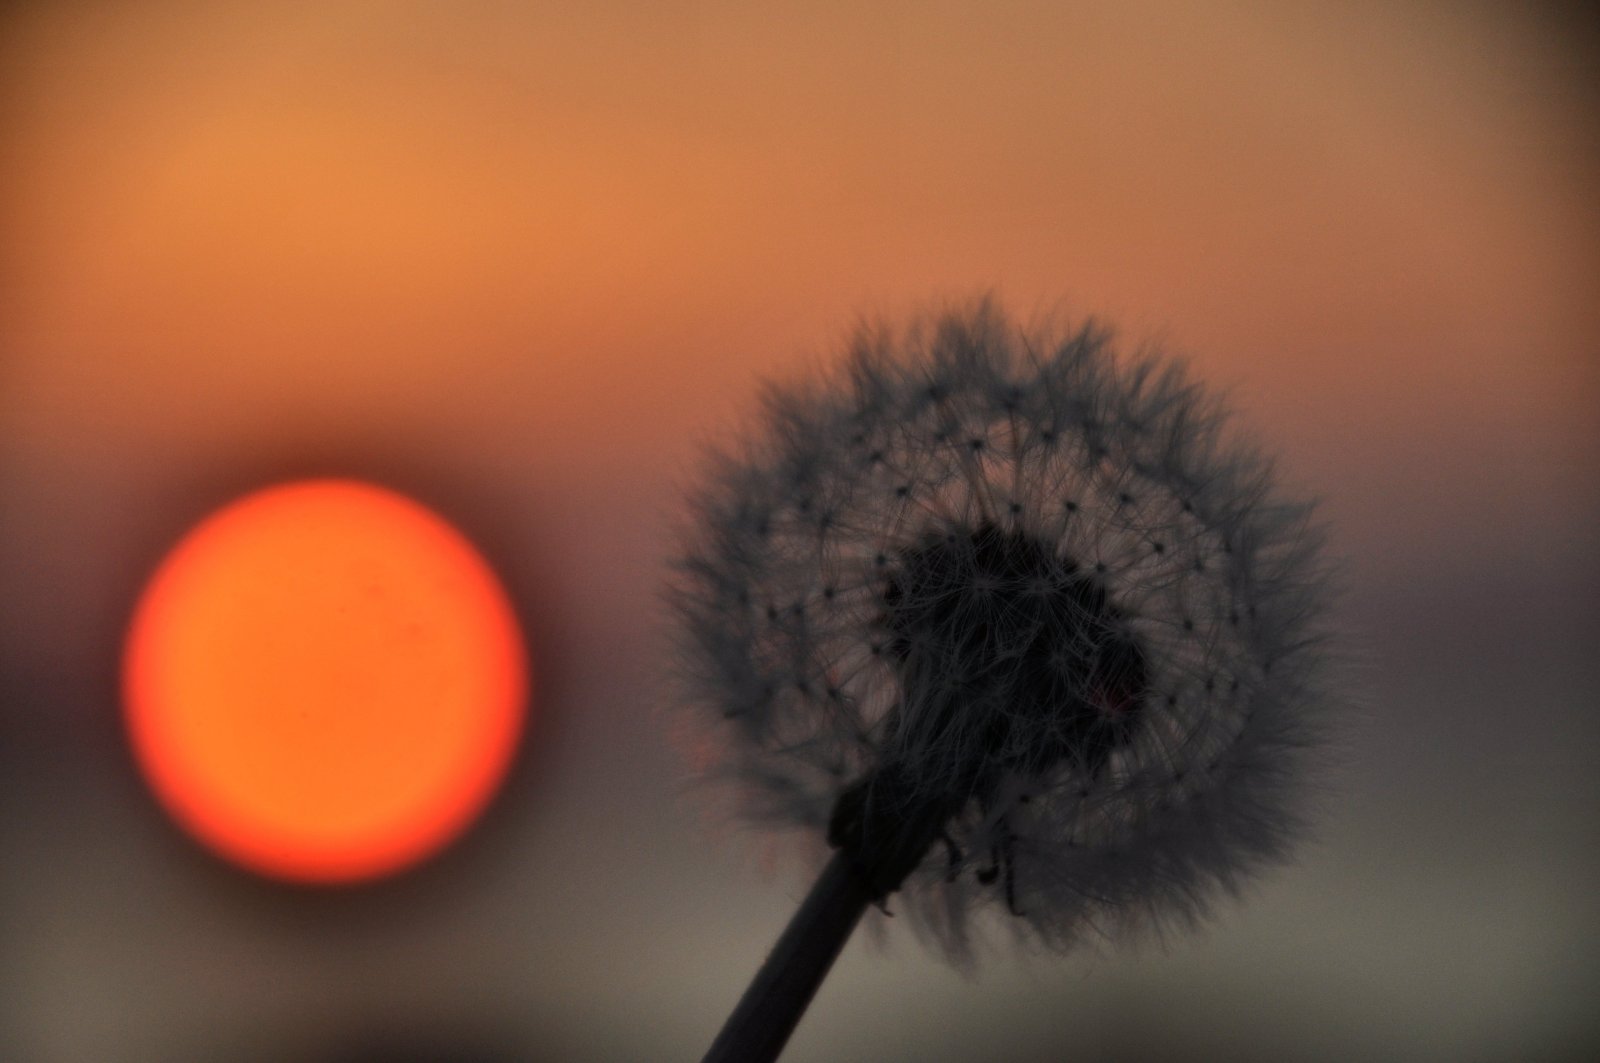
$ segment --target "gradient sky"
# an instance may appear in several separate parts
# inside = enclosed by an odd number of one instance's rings
[[[662,562],[703,442],[747,421],[762,380],[827,363],[854,322],[993,289],[1018,313],[1102,314],[1131,349],[1154,343],[1187,356],[1279,453],[1285,482],[1321,496],[1350,587],[1339,615],[1366,663],[1319,840],[1201,935],[1132,954],[994,961],[966,981],[890,925],[884,947],[852,941],[784,1059],[1485,1059],[1584,1058],[1597,1044],[1600,718],[1600,132],[1596,25],[1561,8],[1465,4],[878,4],[152,3],[10,4],[0,19],[0,824],[0,1055],[21,1060],[379,1059],[414,1041],[501,1059],[696,1059],[805,889],[804,863],[698,820],[662,718]],[[122,626],[151,563],[191,521],[237,492],[312,471],[377,478],[450,514],[500,567],[528,622],[538,663],[538,722],[509,786],[480,829],[427,868],[366,891],[322,893],[275,888],[213,862],[167,824],[140,785],[117,727],[116,663]]]

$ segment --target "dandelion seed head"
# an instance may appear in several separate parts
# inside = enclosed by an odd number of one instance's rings
[[[1267,461],[1225,431],[1225,412],[1171,360],[1116,361],[1108,334],[1092,325],[1051,336],[1022,330],[989,300],[899,332],[863,329],[834,377],[769,390],[761,430],[738,451],[720,455],[695,501],[669,597],[678,620],[687,703],[719,755],[708,774],[735,782],[754,821],[813,829],[854,855],[883,896],[896,891],[916,923],[960,962],[969,956],[974,912],[993,911],[1049,948],[1197,918],[1255,869],[1281,859],[1300,824],[1294,811],[1300,778],[1330,701],[1323,662],[1326,581],[1309,505],[1279,497]]]

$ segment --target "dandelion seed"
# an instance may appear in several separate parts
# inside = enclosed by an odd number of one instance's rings
[[[836,853],[707,1059],[774,1058],[862,911],[891,897],[953,961],[970,962],[974,923],[985,912],[1047,948],[1066,950],[1092,932],[1118,939],[1144,927],[1193,922],[1248,874],[1283,857],[1299,825],[1293,811],[1299,776],[1328,704],[1321,640],[1327,588],[1307,505],[1276,497],[1266,460],[1224,434],[1225,413],[1171,362],[1116,363],[1106,333],[1090,325],[1058,339],[1023,333],[988,301],[894,335],[862,332],[837,380],[770,392],[764,434],[719,462],[698,498],[670,597],[679,621],[688,701],[725,757],[712,771],[739,784],[754,818],[821,831]],[[761,621],[756,603],[793,601],[792,622]]]

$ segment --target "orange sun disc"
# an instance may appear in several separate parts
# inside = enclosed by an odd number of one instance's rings
[[[136,759],[160,802],[183,828],[229,860],[272,877],[309,882],[351,882],[388,874],[432,854],[463,830],[482,810],[508,769],[522,729],[529,674],[523,639],[510,603],[490,568],[467,540],[433,512],[391,491],[349,480],[314,480],[261,489],[219,510],[187,533],[162,562],[139,599],[127,636],[123,672],[126,721]]]

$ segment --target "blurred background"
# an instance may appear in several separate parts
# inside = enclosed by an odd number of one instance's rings
[[[1141,951],[1054,959],[1001,952],[967,980],[891,924],[881,946],[858,934],[800,1027],[785,1060],[1528,1060],[1593,1058],[1600,1045],[1600,828],[1600,137],[1597,23],[1578,6],[1465,3],[834,3],[9,3],[0,15],[0,1058],[23,1061],[696,1060],[810,883],[787,838],[770,847],[699,818],[663,719],[663,560],[702,442],[747,421],[761,381],[828,362],[855,321],[993,289],[1018,313],[1102,314],[1130,348],[1154,342],[1187,356],[1279,453],[1286,484],[1322,496],[1349,587],[1338,617],[1367,658],[1318,838],[1200,934]],[[220,864],[169,824],[141,783],[120,730],[116,671],[122,630],[142,580],[177,535],[212,507],[265,482],[312,472],[369,477],[414,495],[454,519],[498,566],[523,614],[536,662],[535,721],[511,778],[480,826],[426,866],[358,890],[291,889]]]

